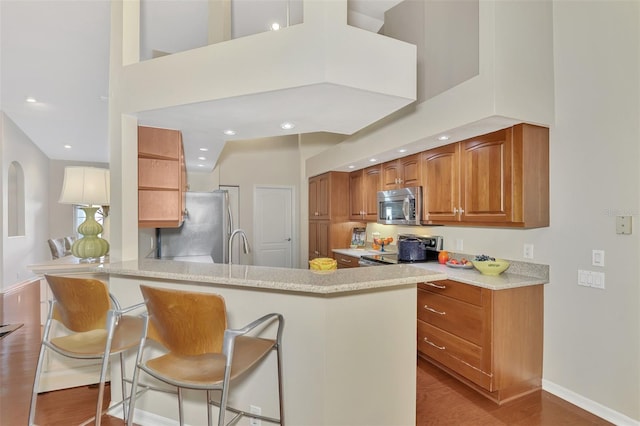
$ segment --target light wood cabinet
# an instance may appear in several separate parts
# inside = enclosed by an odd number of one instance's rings
[[[420,184],[420,155],[418,154],[407,156],[399,159],[384,163],[382,166],[382,179],[381,190],[390,190],[408,187],[419,186]]]
[[[334,257],[336,260],[338,269],[350,268],[359,267],[359,259],[358,257],[335,253]]]
[[[316,220],[344,220],[348,218],[349,202],[349,173],[343,172],[329,172],[324,174],[309,178],[309,219]]]
[[[182,224],[185,207],[185,193],[187,189],[186,178],[186,171],[181,132],[175,130],[139,126],[138,131],[138,220],[140,228],[159,228],[178,227]]]
[[[330,172],[310,178],[309,179],[309,260],[319,257],[333,257],[333,248],[345,248],[349,247],[354,226],[363,226],[362,223],[349,222],[349,173],[343,172]]]
[[[421,165],[423,193],[423,224],[460,224],[532,228],[549,226],[549,171],[548,128],[525,124],[520,124],[512,127],[427,151],[421,154]]]
[[[543,324],[543,285],[538,285],[499,290],[492,290],[449,280],[418,284],[417,307],[417,342],[419,355],[467,384],[495,402],[501,404],[540,389],[542,372]]]
[[[381,176],[381,165],[376,165],[357,171],[351,172],[349,177],[350,185],[350,203],[349,218],[352,220],[362,220],[375,222],[377,219],[377,193],[381,188],[380,182]]]

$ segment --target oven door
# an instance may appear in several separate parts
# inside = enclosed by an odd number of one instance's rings
[[[379,266],[383,266],[384,264],[382,263],[366,259],[360,258],[358,262],[358,263],[360,267]]]

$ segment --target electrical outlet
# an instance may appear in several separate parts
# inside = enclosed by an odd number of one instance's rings
[[[527,259],[533,259],[534,257],[534,245],[532,244],[524,244],[523,255],[524,258]]]
[[[261,407],[250,405],[250,413],[252,414],[261,415]],[[261,426],[261,420],[259,419],[250,418],[250,426]]]
[[[582,270],[578,270],[578,285],[583,286],[596,288],[601,289],[605,289],[605,274],[602,272],[597,272]]]
[[[462,251],[463,249],[463,239],[456,239],[456,251]]]

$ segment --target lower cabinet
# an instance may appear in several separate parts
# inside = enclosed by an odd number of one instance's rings
[[[333,258],[333,249],[341,249],[347,247],[351,244],[351,239],[354,227],[363,226],[363,224],[351,222],[346,222],[336,223],[329,221],[317,221],[313,220],[309,222],[309,250],[308,254],[309,260],[321,257]]]
[[[334,253],[334,257],[337,263],[338,269],[348,268],[359,267],[359,258],[357,257],[342,254],[338,253]]]
[[[543,336],[543,285],[537,285],[498,290],[492,290],[449,280],[418,284],[417,307],[417,343],[419,355],[467,384],[499,404],[541,389]]]

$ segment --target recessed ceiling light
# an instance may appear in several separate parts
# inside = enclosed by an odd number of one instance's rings
[[[402,153],[407,152],[407,149],[403,148],[397,150],[399,151],[397,152]]]
[[[206,167],[202,164],[198,164],[198,167]]]
[[[275,22],[273,23],[272,23],[270,27],[272,31],[278,31],[281,27],[279,23]]]
[[[294,128],[295,126],[296,125],[290,122],[284,122],[279,126],[284,130],[289,130]]]
[[[372,162],[376,162],[378,160],[374,158],[372,158],[368,161]]]
[[[31,97],[26,97],[25,101],[29,103],[35,103],[38,101],[35,98]]]
[[[71,149],[72,147],[73,146],[67,144],[63,146],[65,149]]]
[[[198,160],[202,161],[206,160],[206,157],[201,156],[197,158],[199,159]]]
[[[450,137],[447,135],[443,135],[438,137],[438,140],[443,141],[445,141],[449,139]]]
[[[203,147],[198,150],[205,152],[208,151],[208,148],[205,148]]]
[[[348,167],[349,169],[353,169],[356,167],[353,165],[349,165]]]
[[[223,134],[230,136],[236,135],[236,131],[235,131],[231,129],[224,130]]]

